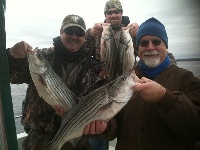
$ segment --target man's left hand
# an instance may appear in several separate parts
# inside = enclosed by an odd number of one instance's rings
[[[132,37],[136,37],[136,34],[139,28],[139,25],[136,23],[130,23],[130,25],[129,23],[127,27],[129,28],[129,32],[131,36]]]

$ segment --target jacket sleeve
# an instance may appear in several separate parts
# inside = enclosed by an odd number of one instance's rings
[[[86,42],[87,40],[86,45],[86,52],[89,56],[93,56],[95,59],[100,60],[100,46],[101,36],[99,37],[93,37],[91,34],[91,28],[87,30],[86,33]]]
[[[95,42],[96,42],[95,37],[94,38],[91,34],[91,28],[89,28],[86,32],[86,42],[87,40],[86,45],[86,51],[88,55],[93,56],[95,55],[95,47],[96,49]]]
[[[160,108],[160,115],[163,121],[174,133],[178,135],[182,138],[188,141],[199,140],[200,138],[200,79],[195,77],[194,77],[192,73],[188,71],[185,71],[185,72],[181,79],[180,84],[179,91],[171,91],[167,90],[166,94],[164,96],[158,103],[158,104]]]
[[[15,58],[11,55],[10,54],[10,48],[8,48],[7,51],[8,62],[9,68],[9,73],[10,83],[15,84],[19,84],[26,83],[28,84],[31,80],[30,71],[29,73],[28,59],[26,58],[18,59],[20,58]]]

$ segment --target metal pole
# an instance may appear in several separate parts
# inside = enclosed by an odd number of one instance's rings
[[[2,109],[3,111],[2,107],[1,98],[0,96],[0,150],[8,150],[6,136],[4,125],[4,120],[3,113]],[[1,97],[1,93],[0,95]]]
[[[11,95],[11,91],[9,79],[8,67],[8,63],[6,51],[6,41],[5,22],[5,18],[4,14],[5,8],[5,0],[0,0],[0,105],[1,103],[0,109],[1,123],[0,121],[1,127],[0,133],[1,137],[1,146],[2,146],[1,150],[18,150],[17,138],[16,131],[14,116],[13,106],[12,101]]]

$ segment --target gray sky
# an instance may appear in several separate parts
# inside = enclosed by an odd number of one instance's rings
[[[64,17],[69,14],[76,14],[82,16],[86,23],[87,28],[91,27],[98,22],[103,22],[104,18],[103,9],[104,11],[104,6],[107,0],[58,0],[54,1],[50,0],[6,0],[7,6],[5,15],[6,19],[7,47],[11,47],[17,42],[24,40],[34,47],[38,47],[40,48],[52,46],[52,38],[59,35],[60,26]],[[147,19],[151,17],[154,17],[161,21],[165,25],[169,39],[169,52],[172,52],[176,58],[200,58],[200,4],[199,0],[126,0],[121,0],[124,12],[123,15],[128,15],[132,23],[136,21],[139,25]]]

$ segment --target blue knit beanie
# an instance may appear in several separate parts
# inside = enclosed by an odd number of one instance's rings
[[[161,38],[165,44],[168,49],[168,37],[166,32],[165,27],[161,22],[156,19],[157,18],[152,17],[141,24],[138,31],[137,30],[136,39],[136,48],[138,51],[138,47],[140,39],[144,36],[155,36]]]

